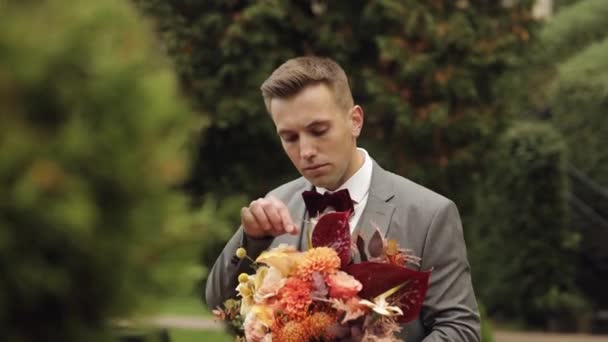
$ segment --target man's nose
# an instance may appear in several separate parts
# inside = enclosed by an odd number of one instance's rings
[[[309,138],[301,138],[300,141],[300,154],[301,158],[305,160],[309,160],[313,158],[316,154],[316,148],[314,142]]]

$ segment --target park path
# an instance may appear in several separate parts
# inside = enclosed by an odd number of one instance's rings
[[[571,334],[556,334],[528,332],[495,331],[495,342],[608,342],[608,335],[601,336],[593,335]],[[223,328],[222,324],[213,320],[212,318],[208,318],[197,316],[158,316],[147,321],[154,325],[164,327],[197,330],[219,330]]]

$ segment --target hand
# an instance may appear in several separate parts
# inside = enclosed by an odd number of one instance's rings
[[[251,237],[256,238],[273,237],[287,233],[295,235],[299,233],[298,227],[293,223],[288,210],[284,203],[272,196],[267,198],[262,198],[252,201],[249,206],[241,208],[241,221],[245,234]]]

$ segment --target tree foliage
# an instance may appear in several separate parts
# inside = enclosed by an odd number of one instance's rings
[[[491,315],[507,318],[517,318],[532,325],[542,325],[555,307],[551,307],[551,296],[575,293],[575,269],[572,260],[578,245],[578,234],[570,229],[568,203],[568,180],[566,172],[566,146],[560,134],[548,124],[523,122],[512,125],[502,136],[490,160],[493,171],[486,175],[482,185],[477,190],[478,213],[476,223],[471,234],[475,236],[471,251],[473,270],[477,293]]]
[[[520,1],[512,7],[503,7],[499,2],[477,1],[308,1],[185,1],[135,0],[139,7],[156,20],[166,46],[176,63],[182,85],[197,102],[199,111],[210,114],[209,130],[201,141],[199,159],[194,170],[191,185],[196,194],[210,191],[222,194],[242,191],[257,197],[295,174],[282,152],[259,92],[259,86],[278,65],[291,57],[314,54],[330,56],[343,66],[350,77],[356,102],[362,104],[366,113],[366,124],[361,142],[382,165],[453,197],[466,209],[470,194],[468,190],[487,142],[503,120],[502,110],[503,97],[493,86],[495,79],[517,66],[519,53],[528,45],[534,24],[530,12],[532,1]]]
[[[131,310],[136,299],[161,285],[158,275],[167,269],[158,268],[161,246],[189,226],[186,198],[170,188],[182,179],[187,169],[185,142],[191,132],[192,116],[186,105],[178,99],[173,71],[158,53],[148,27],[129,5],[117,0],[91,1],[58,0],[42,2],[0,1],[0,178],[0,329],[3,341],[95,341],[104,337],[107,321]]]
[[[605,308],[608,304],[604,289],[608,272],[608,255],[603,247],[608,239],[608,197],[605,189],[608,184],[608,151],[605,147],[608,126],[605,113],[608,103],[607,83],[608,33],[605,29],[608,24],[608,2],[600,0],[559,1],[559,10],[540,31],[538,42],[527,52],[528,66],[511,75],[510,86],[513,101],[510,111],[517,113],[543,113],[543,117],[564,135],[569,151],[570,174],[574,181],[570,198],[574,213],[573,228],[582,232],[578,274],[579,285],[597,308]]]

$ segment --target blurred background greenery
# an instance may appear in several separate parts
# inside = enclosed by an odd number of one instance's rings
[[[608,151],[605,147],[608,134],[608,0],[508,1],[462,0],[292,1],[190,0],[26,1],[0,0],[0,195],[0,332],[4,341],[91,341],[108,339],[122,320],[161,315],[210,317],[202,301],[206,272],[238,224],[238,208],[297,175],[283,153],[259,93],[259,85],[283,60],[303,54],[327,55],[338,61],[350,77],[355,99],[366,111],[366,123],[360,143],[381,165],[454,199],[462,213],[477,297],[484,307],[484,340],[491,340],[491,323],[529,329],[599,332],[606,328],[608,266]],[[173,341],[229,339],[217,332],[194,332],[171,329]]]

